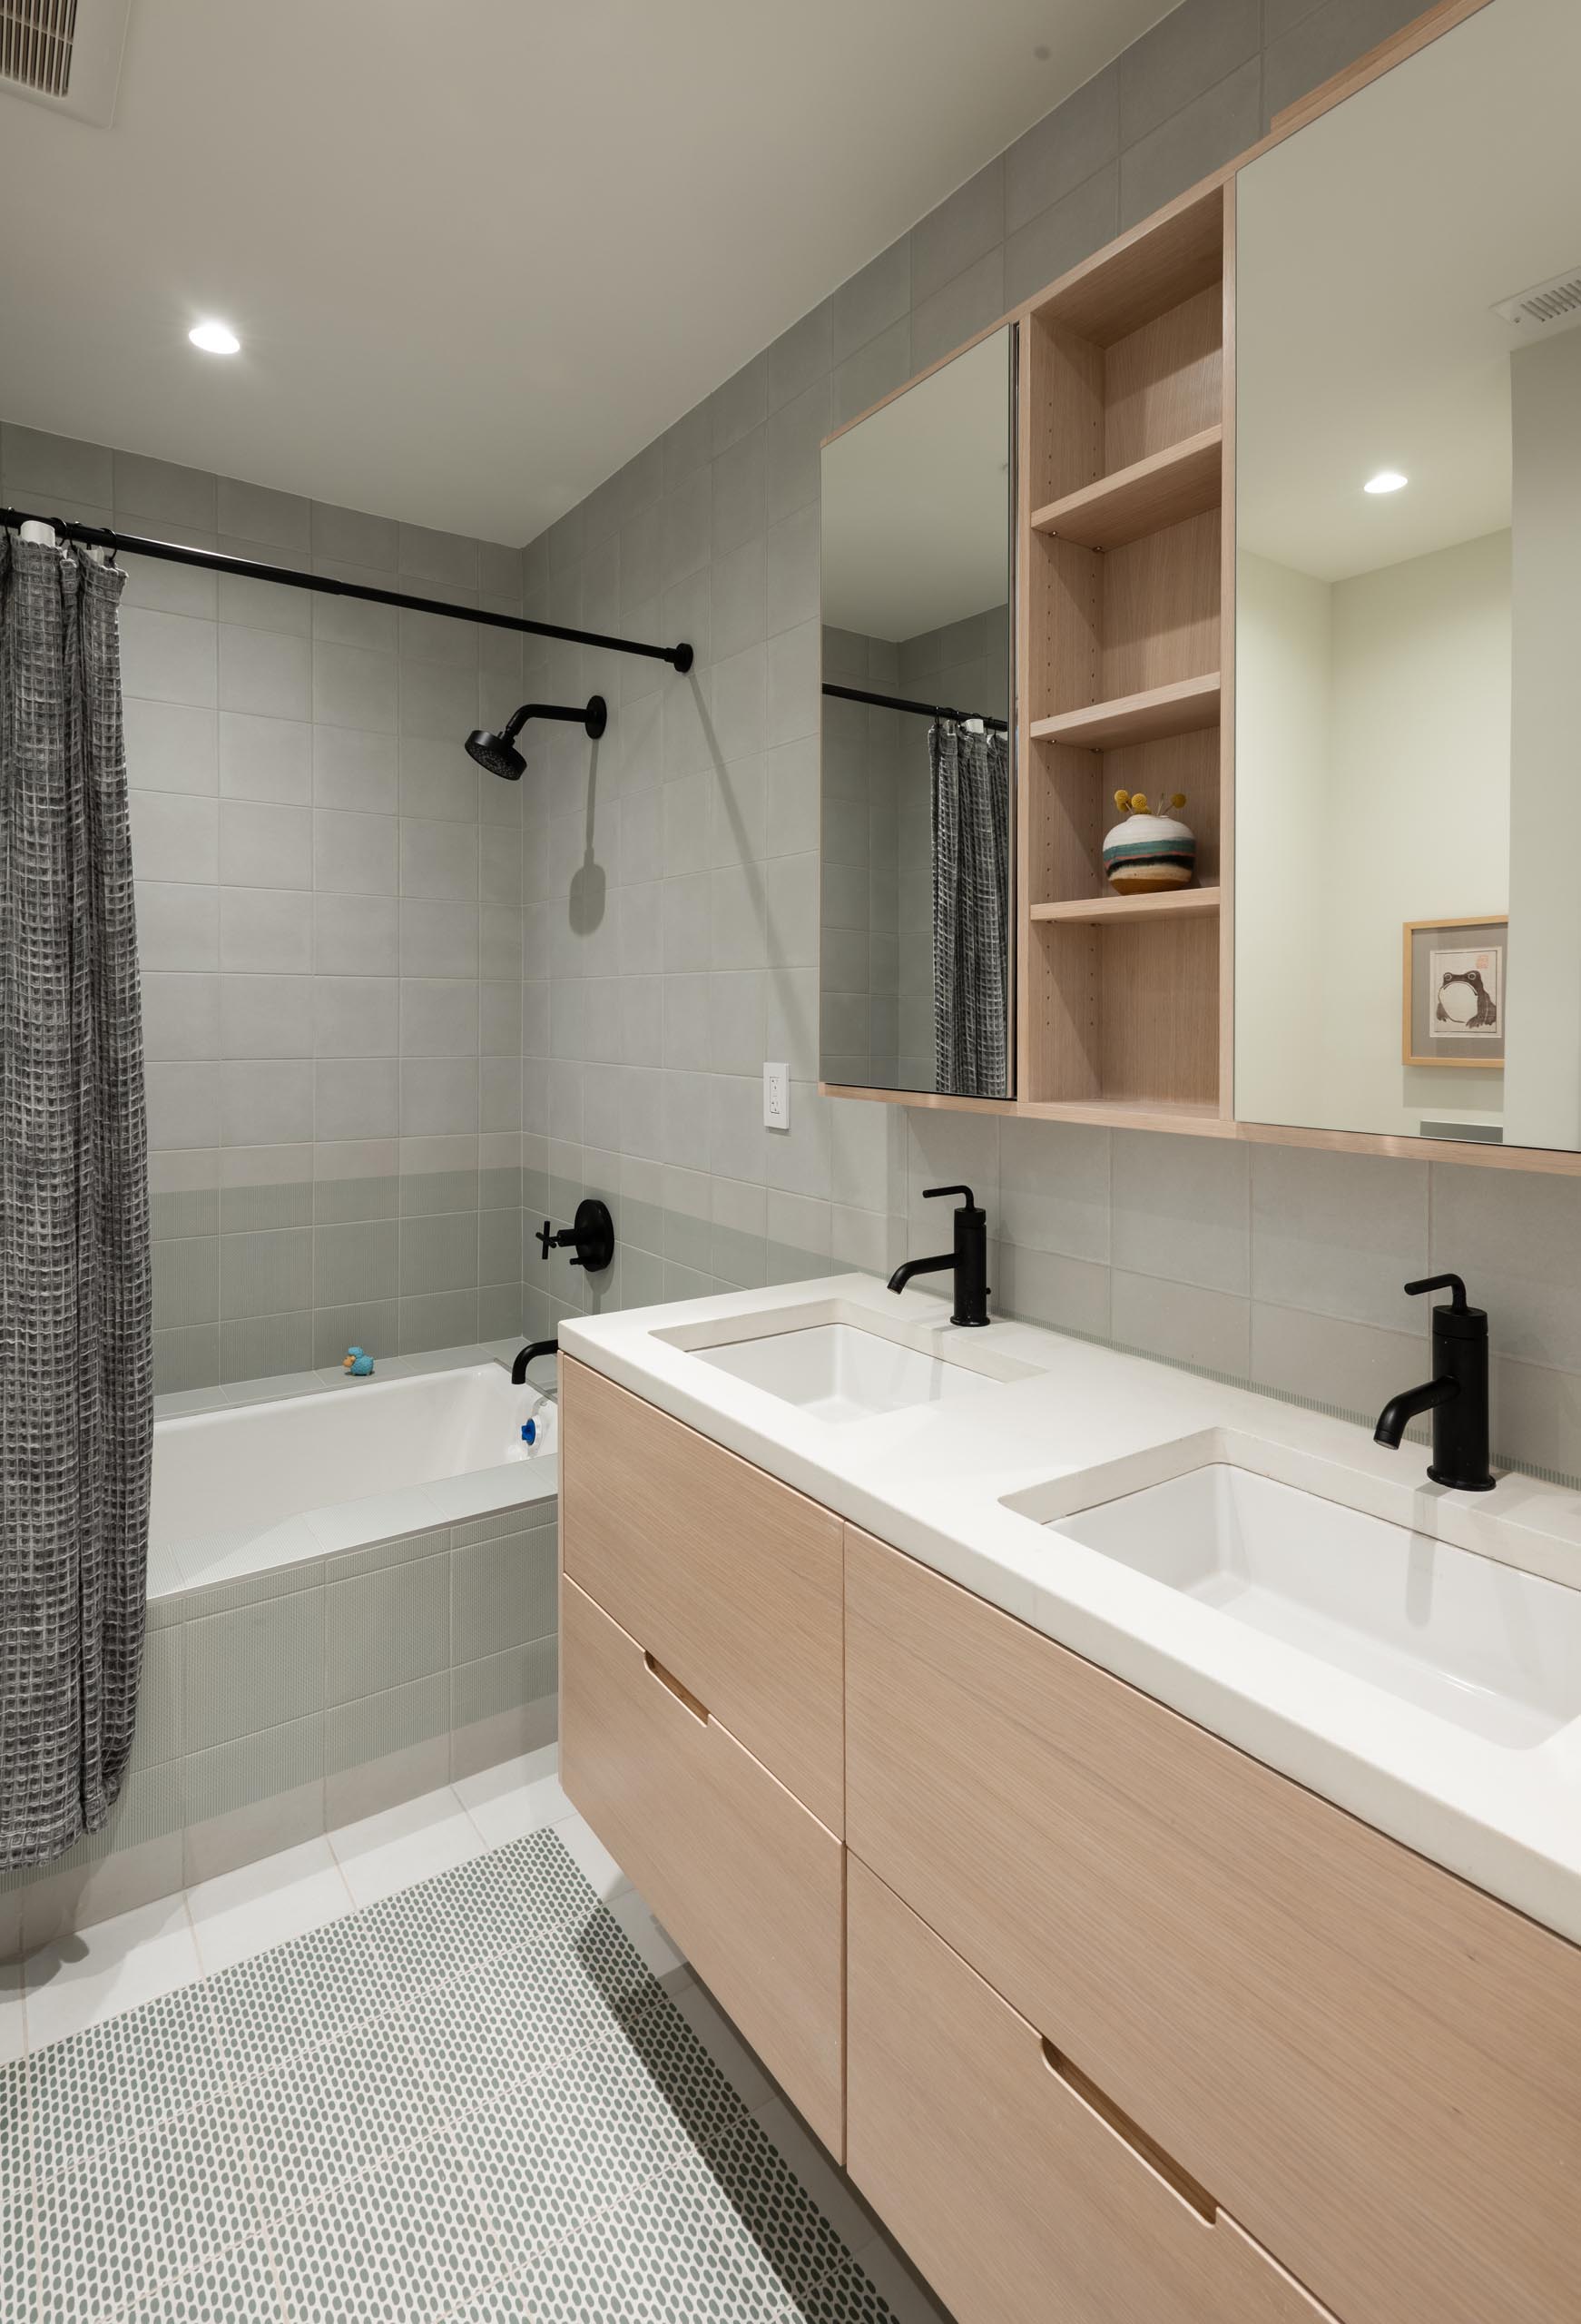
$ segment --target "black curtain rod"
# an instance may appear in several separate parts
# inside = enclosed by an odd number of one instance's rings
[[[45,524],[73,541],[324,594],[386,605],[485,625],[668,662],[681,675],[692,669],[694,651],[689,643],[664,647],[499,613],[419,597],[320,575],[113,531],[110,528],[0,507],[0,527],[18,529],[25,523]]]
[[[825,682],[821,690],[825,695],[928,717],[960,723],[976,718],[987,728],[1008,733],[1008,721],[983,714],[966,713],[946,706],[927,704]]]

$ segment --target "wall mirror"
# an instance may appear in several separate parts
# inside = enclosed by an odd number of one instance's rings
[[[1012,862],[1014,848],[1013,619],[1015,330],[1008,326],[980,341],[830,441],[822,455],[822,642],[820,1072],[829,1084],[990,1097],[1011,1095]]]
[[[1581,1147],[1581,930],[1573,848],[1581,750],[1575,671],[1581,646],[1581,152],[1573,102],[1581,82],[1581,12],[1572,0],[1491,0],[1491,5],[1242,172],[1238,180],[1235,1112],[1245,1121],[1571,1149]]]

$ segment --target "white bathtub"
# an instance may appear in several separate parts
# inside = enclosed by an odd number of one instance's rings
[[[553,1400],[531,1386],[515,1387],[502,1364],[485,1363],[387,1381],[349,1382],[315,1393],[160,1420],[155,1423],[150,1538],[150,1592],[155,1596],[542,1500],[557,1492],[557,1413]],[[536,1442],[525,1444],[521,1429],[531,1421]]]

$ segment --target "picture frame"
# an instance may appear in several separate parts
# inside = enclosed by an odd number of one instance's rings
[[[1407,1066],[1502,1070],[1505,1060],[1505,1021],[1507,980],[1507,913],[1403,923],[1402,1060]]]

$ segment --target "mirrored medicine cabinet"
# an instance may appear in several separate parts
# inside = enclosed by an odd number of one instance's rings
[[[1012,998],[1015,813],[1013,605],[1016,330],[1007,325],[977,342],[833,438],[822,450],[822,610],[820,1066],[826,1084],[1003,1099],[1013,1088]]]
[[[1235,1114],[1241,1122],[1563,1150],[1581,1149],[1581,903],[1575,862],[1581,756],[1581,154],[1574,100],[1581,83],[1581,12],[1572,0],[1497,0],[1241,171],[1237,182],[1237,411]]]

